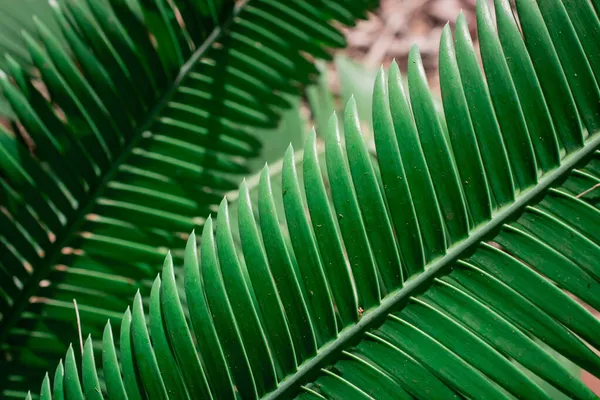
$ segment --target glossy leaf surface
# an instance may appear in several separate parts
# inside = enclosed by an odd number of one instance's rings
[[[331,399],[552,398],[546,387],[552,387],[572,399],[595,399],[594,393],[550,353],[554,352],[599,377],[600,359],[596,353],[600,324],[578,300],[598,310],[598,270],[595,261],[600,245],[600,212],[595,191],[600,177],[600,132],[594,130],[596,87],[585,84],[592,76],[590,44],[568,48],[590,38],[579,37],[584,30],[572,28],[564,38],[559,34],[577,3],[516,1],[524,41],[512,44],[500,35],[521,39],[517,26],[504,1],[498,1],[498,30],[493,25],[490,11],[482,1],[478,6],[479,31],[482,38],[483,72],[479,68],[464,17],[460,15],[454,36],[448,27],[442,37],[440,78],[445,118],[438,118],[417,48],[412,49],[408,71],[408,88],[404,87],[397,64],[392,66],[388,77],[382,68],[376,83],[373,114],[376,158],[366,149],[353,100],[349,100],[344,118],[331,117],[325,134],[324,165],[320,164],[315,134],[310,134],[302,168],[297,168],[291,147],[283,161],[282,186],[275,185],[267,167],[261,172],[255,211],[246,182],[242,185],[237,227],[230,224],[227,203],[222,203],[214,232],[212,216],[207,219],[198,248],[195,233],[188,239],[184,279],[197,350],[212,397]],[[134,368],[140,371],[139,391],[161,392],[159,376],[162,332],[151,333],[153,344],[150,348],[139,295],[135,301],[131,326]],[[67,391],[77,389],[69,351],[61,383]],[[332,236],[329,246],[320,246],[320,228]],[[162,300],[177,303],[178,293],[163,291]],[[160,376],[166,382],[180,371],[174,368]],[[232,242],[237,228],[242,243],[235,251]],[[524,65],[522,70],[503,53],[510,53]],[[553,125],[556,135],[536,130]],[[167,310],[162,307],[160,316],[149,317],[166,321]],[[574,58],[585,64],[565,67]],[[530,113],[548,110],[530,121]],[[585,72],[580,81],[571,72]]]

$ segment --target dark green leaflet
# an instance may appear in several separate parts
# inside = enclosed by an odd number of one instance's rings
[[[359,307],[363,309],[369,309],[378,304],[380,297],[379,283],[376,274],[375,260],[370,249],[363,220],[359,212],[358,202],[352,184],[346,161],[343,156],[337,117],[335,113],[329,122],[326,145],[327,172],[332,189],[333,202],[341,234],[346,245],[350,267],[354,275]],[[344,218],[344,215],[354,215],[355,218]]]
[[[74,347],[70,346],[67,352],[65,360],[64,381],[64,387],[65,397],[71,399],[82,400],[84,399],[84,395],[82,390],[82,386],[80,381],[77,363],[75,359],[73,348]]]
[[[102,355],[103,363],[104,379],[109,383],[107,384],[108,396],[116,399],[123,400],[128,398],[126,390],[123,381],[115,348],[112,330],[110,323],[106,325],[103,337],[103,351]],[[132,398],[136,398],[133,395]]]
[[[312,231],[304,214],[304,206],[300,193],[300,189],[294,163],[293,150],[291,145],[286,152],[284,159],[282,188],[285,193],[283,200],[286,217],[291,240],[299,266],[299,279],[304,282],[310,307],[310,313],[313,317],[313,326],[318,327],[316,333],[319,346],[333,338],[337,332],[337,327],[331,297],[327,286],[323,269]]]
[[[425,255],[423,251],[423,242],[427,238],[422,238],[417,219],[416,209],[417,205],[413,203],[404,167],[403,161],[400,156],[398,143],[390,109],[391,101],[383,74],[379,74],[375,86],[374,92],[373,121],[377,152],[391,161],[380,166],[384,190],[387,201],[390,206],[390,218],[396,231],[406,235],[406,240],[400,241],[400,253],[402,258],[404,275],[406,279],[422,270],[425,262]]]
[[[94,356],[93,354],[92,341],[89,335],[85,342],[84,349],[83,360],[82,364],[83,366],[83,378],[82,376],[85,396],[88,399],[103,399],[101,388],[96,369]]]
[[[470,115],[477,138],[491,191],[492,198],[497,208],[504,206],[514,200],[515,192],[515,178],[511,168],[498,121],[492,103],[489,90],[486,83],[484,74],[478,64],[466,21],[464,15],[460,14],[457,20],[457,25],[455,35],[457,61],[465,95],[469,107]]]
[[[344,257],[344,251],[340,237],[336,234],[334,218],[322,178],[316,145],[316,133],[314,129],[309,136],[305,149],[303,164],[304,186],[313,227],[322,258],[323,264],[327,274],[336,308],[339,313],[342,324],[346,324],[358,320],[358,300],[354,292],[351,275],[348,270]],[[352,252],[351,248],[347,251]],[[335,279],[330,278],[335,276]]]
[[[449,25],[446,25],[442,34],[440,49],[440,62],[441,76],[446,77],[441,83],[443,103],[446,108],[445,113],[449,131],[452,139],[452,145],[457,147],[454,151],[458,169],[461,173],[460,177],[468,207],[471,227],[476,226],[487,220],[491,217],[491,202],[490,195],[474,132],[469,114],[467,101],[463,89],[456,57]],[[468,151],[461,151],[460,147],[466,147]]]

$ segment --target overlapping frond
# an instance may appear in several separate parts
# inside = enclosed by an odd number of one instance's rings
[[[0,75],[1,90],[12,107],[16,135],[0,128],[0,335],[1,367],[0,388],[10,397],[27,387],[27,379],[47,369],[47,360],[58,359],[65,344],[77,339],[72,299],[77,297],[84,330],[97,335],[108,317],[118,326],[121,313],[139,287],[146,294],[150,288],[142,280],[153,278],[169,247],[178,260],[185,242],[180,238],[199,226],[226,192],[238,186],[241,175],[248,172],[245,160],[258,154],[261,146],[252,131],[274,127],[293,96],[315,77],[316,69],[307,57],[329,58],[328,49],[345,45],[344,37],[333,25],[333,20],[347,24],[364,15],[374,1],[297,1],[255,0],[240,2],[229,0],[69,0],[50,3],[61,37],[41,19],[32,20],[36,30],[23,36],[30,65],[10,54]]]
[[[507,0],[496,0],[497,31],[485,0],[478,3],[478,24],[484,72],[480,70],[463,16],[458,19],[453,39],[449,26],[443,31],[440,48],[440,77],[445,118],[438,118],[417,49],[410,53],[407,88],[403,85],[398,66],[393,64],[387,77],[382,70],[375,85],[373,115],[377,160],[373,163],[362,137],[353,100],[349,102],[343,119],[345,138],[342,142],[337,117],[332,118],[326,135],[324,172],[319,164],[314,132],[308,140],[301,169],[297,171],[291,148],[284,158],[281,193],[273,193],[267,167],[261,177],[257,210],[252,207],[246,184],[242,183],[237,218],[242,250],[235,249],[227,202],[222,202],[216,218],[205,221],[199,251],[194,234],[189,240],[184,261],[187,316],[177,293],[172,257],[168,255],[161,275],[153,283],[148,327],[139,294],[125,314],[120,332],[120,367],[110,325],[104,331],[102,363],[108,398],[170,398],[250,398],[357,399],[550,398],[527,374],[534,374],[574,399],[594,399],[596,395],[545,351],[545,345],[599,377],[600,360],[589,347],[600,349],[600,324],[570,293],[596,309],[600,309],[600,271],[597,264],[600,248],[600,212],[597,189],[600,182],[600,110],[597,63],[600,21],[588,1],[553,1],[516,0],[520,31]],[[80,380],[71,348],[53,380],[45,379],[41,394],[66,390],[78,396],[102,397],[93,352],[85,350]],[[280,227],[275,198],[282,201],[287,227]]]

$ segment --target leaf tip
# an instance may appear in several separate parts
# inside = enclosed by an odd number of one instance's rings
[[[419,48],[417,44],[416,43],[412,45],[409,52],[409,63],[415,63],[421,59],[421,56]]]
[[[266,162],[261,171],[260,178],[261,183],[264,179],[268,179],[269,175],[269,169],[268,162],[267,164]]]
[[[219,217],[223,211],[224,212],[227,213],[228,211],[228,202],[227,197],[224,196],[221,201],[219,205],[219,208],[217,216]]]
[[[456,22],[457,30],[460,26],[461,27],[466,25],[466,18],[464,13],[462,9],[461,10],[458,15]]]
[[[196,233],[194,228],[189,236],[186,245],[186,253],[189,247],[195,247],[196,243]]]
[[[293,145],[294,144],[290,143],[287,148],[284,156],[285,160],[292,159],[293,159],[294,150]]]

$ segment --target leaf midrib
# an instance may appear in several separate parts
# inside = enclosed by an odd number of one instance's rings
[[[129,143],[122,151],[120,155],[114,160],[111,167],[86,199],[86,204],[75,211],[70,223],[65,226],[57,237],[62,237],[62,240],[56,242],[47,254],[40,266],[36,268],[12,305],[8,314],[4,316],[0,325],[0,344],[5,342],[11,329],[18,321],[22,313],[26,308],[32,295],[39,289],[39,283],[50,274],[52,266],[57,263],[62,254],[61,252],[64,247],[68,246],[72,238],[76,234],[86,221],[86,216],[91,212],[97,201],[103,194],[108,185],[115,177],[119,170],[120,166],[125,164],[128,159],[143,138],[143,133],[150,128],[169,102],[174,94],[198,61],[227,30],[241,10],[249,4],[251,0],[246,0],[235,6],[226,21],[220,26],[216,26],[210,34],[182,66],[177,76],[149,113],[143,123],[138,126]]]
[[[497,211],[489,222],[476,228],[468,238],[450,248],[444,256],[429,264],[424,272],[408,280],[403,287],[387,295],[375,309],[366,312],[358,322],[342,330],[336,339],[326,344],[320,349],[315,357],[303,363],[294,374],[283,380],[276,390],[264,396],[262,400],[271,400],[283,398],[291,398],[302,384],[316,375],[320,368],[333,361],[340,352],[349,346],[356,343],[362,334],[375,325],[382,322],[386,315],[393,311],[395,307],[407,301],[410,297],[428,287],[437,275],[475,247],[489,235],[494,233],[506,223],[516,218],[530,202],[551,188],[555,183],[559,182],[581,162],[594,153],[600,146],[600,131],[589,137],[583,148],[562,160],[561,166],[543,176],[535,186],[522,193],[512,204]]]

